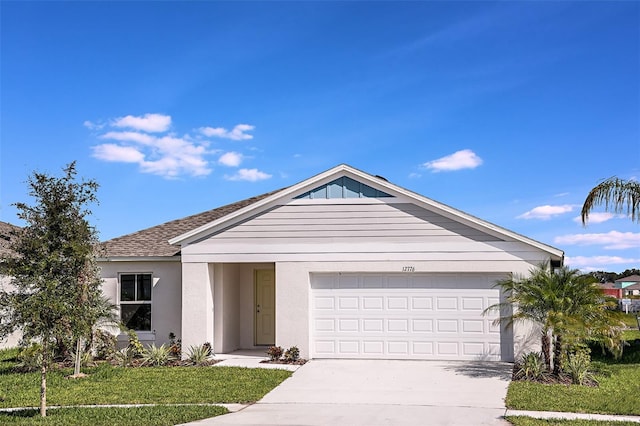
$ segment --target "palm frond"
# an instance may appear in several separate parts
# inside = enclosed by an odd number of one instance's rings
[[[588,222],[589,215],[595,206],[604,205],[604,210],[616,213],[624,213],[631,217],[631,221],[640,222],[640,182],[633,180],[625,180],[615,177],[611,177],[601,182],[589,192],[583,204],[581,215],[583,226]]]

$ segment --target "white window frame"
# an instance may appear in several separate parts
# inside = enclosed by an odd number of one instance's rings
[[[153,291],[154,277],[152,272],[122,272],[118,274],[118,301],[119,309],[120,321],[126,326],[122,320],[122,305],[136,305],[147,304],[151,306],[151,315],[150,326],[149,330],[133,330],[139,333],[150,333],[154,331],[153,326]],[[137,300],[137,279],[138,275],[149,275],[151,279],[151,300]],[[122,275],[132,275],[136,277],[134,286],[135,300],[127,301],[122,301]]]

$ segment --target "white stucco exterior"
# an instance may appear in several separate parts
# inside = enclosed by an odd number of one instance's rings
[[[114,261],[102,263],[106,294],[114,300],[118,298],[118,276],[124,272],[152,272],[154,277],[152,322],[155,335],[147,336],[159,344],[167,341],[168,332],[175,332],[182,341],[184,349],[210,341],[216,353],[256,347],[256,320],[260,307],[256,305],[255,280],[257,270],[275,270],[275,333],[272,343],[286,348],[297,345],[303,358],[313,357],[312,338],[312,277],[316,274],[421,274],[427,281],[432,274],[448,277],[464,276],[467,283],[474,281],[468,277],[526,275],[531,268],[544,261],[562,262],[563,252],[478,219],[347,166],[341,166],[266,197],[170,239],[169,243],[180,248],[180,253],[170,261]],[[514,329],[503,329],[499,359],[510,361],[521,352],[538,343],[538,334],[526,324],[516,324]],[[361,185],[361,192],[384,195],[380,197],[330,198],[304,199],[304,195],[319,191],[342,177],[349,178],[349,185]],[[478,288],[488,288],[487,282],[478,278]]]
[[[149,260],[145,261],[103,261],[99,263],[103,280],[103,294],[115,304],[119,313],[120,306],[120,290],[119,275],[125,273],[151,273],[153,278],[152,297],[152,317],[151,332],[139,331],[138,336],[143,344],[155,343],[158,345],[169,342],[168,335],[172,332],[179,336],[181,332],[182,298],[182,264],[178,261],[170,261]]]

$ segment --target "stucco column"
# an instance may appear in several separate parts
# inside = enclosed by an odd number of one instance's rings
[[[292,346],[298,346],[301,358],[309,358],[310,350],[309,343],[309,297],[310,289],[309,272],[300,262],[276,262],[276,344],[286,349]]]
[[[207,342],[213,344],[214,332],[214,265],[206,263],[182,263],[182,328],[181,333],[183,352],[183,357],[190,346],[201,345]]]

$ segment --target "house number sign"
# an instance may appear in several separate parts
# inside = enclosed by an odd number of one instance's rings
[[[402,271],[403,272],[415,272],[415,267],[413,266],[403,266]]]

